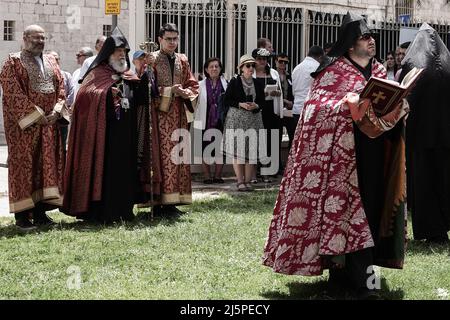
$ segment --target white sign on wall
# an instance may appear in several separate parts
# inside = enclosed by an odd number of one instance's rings
[[[404,43],[407,42],[412,42],[417,34],[419,30],[419,28],[410,28],[402,27],[400,30],[400,36],[399,45]]]

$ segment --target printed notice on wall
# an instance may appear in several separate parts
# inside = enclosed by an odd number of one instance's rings
[[[121,1],[119,0],[105,0],[105,14],[108,15],[119,15],[120,13],[121,5]]]

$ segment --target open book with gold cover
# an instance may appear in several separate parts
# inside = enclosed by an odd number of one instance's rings
[[[371,100],[374,112],[379,116],[385,115],[394,109],[408,94],[418,79],[423,70],[424,69],[413,68],[405,77],[401,83],[394,81],[375,77],[371,77],[361,93],[360,98],[367,98]]]

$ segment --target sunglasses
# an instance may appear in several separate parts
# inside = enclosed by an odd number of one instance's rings
[[[288,64],[289,62],[290,61],[282,60],[278,60],[278,63],[283,64]]]
[[[371,34],[365,34],[361,36],[360,39],[361,40],[362,40],[366,41],[372,39],[370,38],[374,38],[375,37]]]
[[[255,64],[245,64],[244,66],[247,68],[255,68]]]

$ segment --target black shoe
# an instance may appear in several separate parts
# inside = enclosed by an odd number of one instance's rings
[[[214,182],[214,180],[212,179],[205,179],[204,181],[203,179],[203,184],[213,184]]]
[[[223,184],[226,182],[221,178],[214,178],[213,181],[215,184]]]
[[[450,242],[450,241],[447,235],[443,236],[431,237],[426,240],[427,243],[432,244],[442,245],[449,244]]]
[[[32,231],[37,229],[37,227],[28,219],[19,219],[18,221],[17,219],[15,224],[18,229],[24,232],[27,232]]]
[[[182,215],[187,213],[178,209],[176,206],[172,205],[167,205],[169,206],[164,206],[164,210],[167,215],[174,216],[180,216]]]
[[[350,281],[346,275],[345,269],[330,269],[330,274],[327,285],[327,290],[330,295],[335,296],[344,296],[346,292],[350,290]]]
[[[165,213],[163,207],[160,205],[156,205],[152,207],[152,213],[153,217],[162,217],[164,214]]]
[[[355,296],[357,300],[381,300],[381,297],[379,293],[379,290],[364,288],[358,288],[360,289],[356,290]]]
[[[39,217],[33,219],[33,224],[38,227],[46,227],[51,226],[57,224],[52,220],[45,214],[43,216],[39,216]]]

